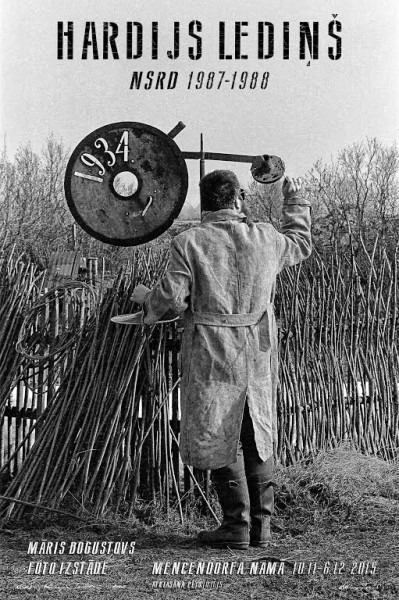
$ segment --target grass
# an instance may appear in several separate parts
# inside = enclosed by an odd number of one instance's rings
[[[314,458],[301,461],[287,468],[281,467],[277,469],[276,476],[278,491],[276,503],[278,522],[282,521],[282,527],[298,526],[302,523],[306,528],[310,522],[316,523],[332,521],[338,523],[346,521],[350,517],[360,519],[370,504],[394,506],[399,499],[399,463],[386,461],[359,453],[348,444],[344,444],[333,450],[319,452]]]
[[[155,503],[142,505],[131,520],[114,517],[91,523],[68,522],[42,514],[23,523],[8,524],[1,536],[2,573],[7,599],[72,599],[76,598],[144,599],[151,597],[170,600],[193,598],[212,600],[255,599],[272,598],[276,600],[304,599],[370,599],[393,600],[399,596],[399,527],[399,465],[363,455],[344,445],[334,451],[318,453],[312,460],[303,461],[288,468],[276,467],[276,514],[273,520],[273,540],[266,550],[251,548],[247,551],[216,550],[199,546],[195,541],[199,529],[215,526],[214,520],[198,508],[198,501],[192,499],[185,504],[185,524],[181,526],[178,511],[171,508],[168,519]],[[66,551],[72,541],[111,542],[114,549],[116,542],[136,542],[134,553],[97,555],[75,554],[27,555],[28,542],[42,540],[64,542]],[[61,562],[107,561],[104,575],[80,574],[28,575],[29,561],[54,562],[58,570]],[[201,562],[231,570],[228,574],[152,574],[154,563],[193,563],[194,571]],[[164,585],[185,585],[185,588],[153,588],[153,582],[169,582]],[[260,573],[262,563],[276,569],[276,574]],[[221,586],[217,589],[200,589],[201,582]],[[250,573],[258,564],[258,574]]]

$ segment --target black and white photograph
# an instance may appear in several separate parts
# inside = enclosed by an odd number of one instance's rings
[[[308,0],[186,1],[1,0],[0,15],[0,547],[1,596],[8,600],[121,599],[198,600],[334,600],[393,600],[399,597],[399,53],[399,12],[396,0]]]

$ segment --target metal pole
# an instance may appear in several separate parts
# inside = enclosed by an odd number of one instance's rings
[[[200,178],[202,178],[205,174],[205,158],[203,140],[203,135],[201,132],[200,137]]]
[[[77,248],[77,230],[75,222],[73,225],[72,223],[72,231],[73,249],[76,250]]]
[[[205,161],[204,150],[203,139],[203,135],[201,132],[200,137],[200,180],[205,174]],[[202,214],[202,203],[200,198],[200,211]]]
[[[178,121],[180,122],[167,134],[172,139],[178,135],[186,126],[182,121]]]

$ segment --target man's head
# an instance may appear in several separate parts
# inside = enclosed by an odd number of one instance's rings
[[[240,206],[240,185],[236,176],[232,171],[226,170],[215,170],[202,177],[200,181],[200,192],[202,211],[215,211],[223,209],[238,209]]]

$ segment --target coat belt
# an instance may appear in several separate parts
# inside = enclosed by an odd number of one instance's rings
[[[228,314],[218,313],[192,312],[193,324],[210,325],[232,327],[248,326],[258,324],[268,309],[272,307],[271,303],[264,310],[252,313],[246,313]]]

